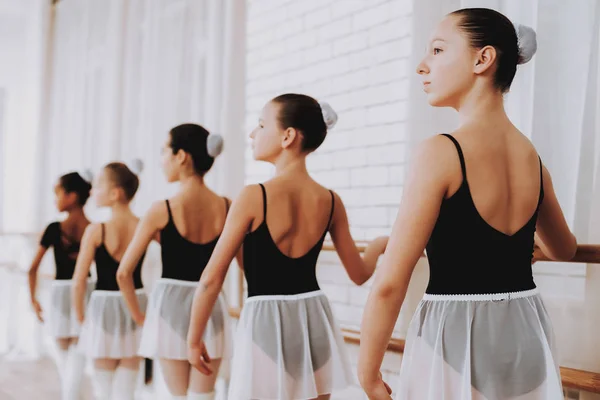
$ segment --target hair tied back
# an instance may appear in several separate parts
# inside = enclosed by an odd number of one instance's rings
[[[328,130],[333,128],[337,123],[338,119],[338,115],[337,114],[328,102],[320,102],[321,109],[323,114],[323,118]]]
[[[515,29],[517,34],[519,51],[519,55],[518,64],[524,64],[530,61],[536,52],[537,50],[537,37],[536,33],[534,29],[528,26],[520,24],[515,24]]]
[[[207,138],[207,152],[210,157],[215,158],[221,154],[223,150],[224,145],[224,141],[222,136],[218,134],[209,134]]]
[[[79,174],[84,181],[91,184],[93,180],[93,174],[91,170],[92,169],[87,168],[85,169],[80,171]]]
[[[134,158],[136,159],[131,160],[127,165],[130,170],[136,175],[139,175],[143,171],[144,165],[143,161],[138,158]]]

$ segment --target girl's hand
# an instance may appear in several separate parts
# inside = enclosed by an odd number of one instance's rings
[[[205,375],[211,375],[213,372],[209,366],[211,361],[210,357],[207,351],[203,340],[197,345],[188,345],[188,359],[189,363]]]
[[[389,385],[383,381],[381,373],[379,373],[377,379],[371,382],[362,382],[361,380],[361,385],[370,400],[392,400],[391,393],[392,395],[392,391]]]
[[[145,314],[141,313],[140,314],[134,315],[132,317],[137,325],[141,327],[142,326],[144,325],[145,319]]]
[[[38,319],[41,323],[44,323],[43,315],[43,311],[41,307],[41,306],[37,300],[32,300],[32,307]]]

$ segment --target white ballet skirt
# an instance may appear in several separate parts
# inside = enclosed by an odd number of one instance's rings
[[[51,283],[49,303],[45,317],[47,330],[50,336],[57,339],[75,338],[79,336],[81,326],[77,319],[72,300],[72,294],[73,280],[55,280]],[[87,281],[84,304],[87,304],[95,283],[91,279]]]
[[[477,295],[425,295],[418,307],[410,324],[395,399],[400,400],[563,400],[562,386],[551,322],[537,289],[501,294]]]
[[[328,300],[321,290],[297,295],[284,295],[254,296],[247,299],[244,305],[237,328],[228,400],[237,400],[259,399],[264,400],[279,400],[312,399],[321,395],[344,389],[355,383],[351,369],[345,350],[345,344],[341,333],[335,321]]]
[[[144,324],[139,354],[148,358],[161,358],[179,360],[188,360],[187,336],[191,317],[191,311],[194,295],[198,282],[161,278],[157,282],[151,294]],[[229,357],[231,344],[230,325],[226,302],[222,294],[218,298],[207,325],[203,337],[208,353],[212,359],[220,359]]]
[[[138,351],[142,330],[134,321],[126,305],[125,300],[120,291],[114,291],[94,290],[89,301],[79,339],[79,350],[91,358],[99,358],[118,359],[136,357]],[[146,310],[147,298],[143,288],[135,291],[142,312]]]

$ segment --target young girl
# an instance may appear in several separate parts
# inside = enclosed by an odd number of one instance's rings
[[[187,359],[187,335],[194,291],[224,226],[229,206],[229,200],[216,194],[205,185],[203,177],[211,168],[223,145],[221,136],[212,134],[202,127],[194,124],[182,124],[172,129],[162,151],[162,166],[168,182],[181,182],[180,191],[171,199],[155,203],[141,222],[119,267],[117,279],[134,320],[140,325],[144,325],[139,354],[149,358],[158,358],[168,388],[173,399],[213,400],[216,374],[207,377],[191,367]],[[146,319],[134,293],[133,273],[139,260],[153,239],[161,243],[163,274],[152,293]],[[203,337],[214,360],[215,372],[219,370],[219,361],[226,353],[227,309],[223,297],[219,296],[218,302],[211,315]]]
[[[363,316],[359,362],[359,380],[370,399],[380,400],[392,398],[378,371],[406,292],[414,266],[426,246],[430,269],[429,285],[409,327],[396,399],[443,400],[487,399],[556,400],[563,398],[551,323],[533,279],[531,264],[536,228],[545,254],[555,259],[568,260],[576,253],[576,239],[569,229],[555,195],[550,176],[532,144],[508,119],[503,106],[503,94],[508,91],[518,65],[529,61],[535,51],[535,32],[523,26],[516,27],[503,15],[490,9],[462,9],[447,16],[438,26],[429,45],[428,53],[417,68],[430,104],[439,107],[452,107],[460,113],[460,127],[451,135],[439,135],[426,140],[417,152],[404,189],[404,196],[385,256],[376,276]]]
[[[54,189],[56,206],[59,212],[66,212],[67,216],[64,221],[51,223],[46,229],[42,236],[38,250],[29,270],[29,283],[32,306],[40,322],[46,322],[51,336],[55,338],[57,343],[57,365],[62,384],[62,399],[79,399],[83,367],[85,359],[75,351],[72,345],[76,344],[79,334],[80,326],[72,309],[71,290],[73,274],[83,232],[90,223],[85,214],[83,209],[90,195],[91,185],[91,177],[84,177],[75,171],[60,177]],[[50,306],[48,310],[48,314],[44,316],[42,309],[36,297],[37,279],[38,270],[43,257],[50,247],[53,247],[56,268],[55,279],[52,283],[50,294]],[[84,286],[84,296],[88,292]]]
[[[329,105],[319,103],[311,97],[298,94],[285,94],[275,98],[264,107],[258,126],[251,134],[254,159],[274,163],[277,175],[265,184],[247,186],[233,204],[222,235],[202,276],[194,299],[189,336],[190,362],[205,374],[214,374],[212,355],[203,340],[214,304],[218,298],[229,264],[243,243],[245,274],[248,286],[248,297],[238,324],[229,394],[230,399],[328,399],[332,391],[346,388],[352,382],[352,374],[345,352],[345,345],[326,297],[320,290],[316,277],[316,263],[326,235],[329,231],[338,253],[352,281],[359,285],[368,280],[373,273],[377,259],[384,247],[384,241],[378,240],[371,244],[362,259],[350,234],[345,208],[339,197],[313,180],[306,169],[306,157],[324,141],[328,129],[335,124],[337,117]]]
[[[110,163],[103,168],[94,186],[94,193],[98,207],[111,207],[112,215],[108,222],[90,225],[85,231],[75,272],[74,303],[78,320],[83,323],[79,346],[86,355],[94,360],[95,372],[95,390],[99,399],[114,399],[133,400],[137,373],[140,359],[136,355],[141,333],[128,310],[119,290],[116,279],[117,268],[138,224],[138,219],[130,209],[130,204],[139,186],[138,175],[143,165],[138,161],[134,172],[123,163]],[[84,301],[85,283],[92,261],[96,261],[97,281],[84,316]],[[146,304],[146,297],[143,292],[140,272],[143,256],[133,272],[137,298],[143,310]]]

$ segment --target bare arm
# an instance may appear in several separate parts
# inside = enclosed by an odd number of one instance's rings
[[[375,275],[375,279],[364,310],[361,328],[360,348],[358,368],[360,382],[370,399],[390,399],[389,393],[384,387],[379,371],[385,352],[406,294],[410,279],[415,266],[422,254],[438,217],[440,207],[449,185],[447,162],[444,157],[444,149],[447,143],[442,143],[437,136],[424,142],[416,154],[408,175],[401,204],[384,257]]]
[[[551,176],[545,167],[543,167],[544,198],[539,210],[537,225],[537,243],[545,255],[554,260],[560,260],[567,261],[573,258],[577,250],[577,240],[569,228],[557,199],[553,186]]]
[[[84,302],[87,285],[87,280],[91,265],[93,261],[96,249],[100,245],[101,237],[101,224],[90,224],[86,229],[83,236],[73,278],[73,292],[72,299],[78,321],[81,323],[84,319],[84,310],[85,306]]]
[[[238,265],[239,269],[243,271],[244,266],[243,259],[243,244],[241,245],[235,257]]]
[[[188,334],[189,362],[205,374],[212,373],[207,364],[208,360],[203,347],[202,337],[213,308],[223,284],[230,264],[238,252],[246,234],[254,219],[253,210],[262,209],[258,201],[262,199],[257,186],[250,186],[245,188],[233,203],[225,224],[224,229],[206,268],[203,272],[195,294],[192,306],[190,328]],[[204,360],[200,359],[203,355]]]
[[[135,287],[133,279],[133,273],[139,261],[147,249],[148,246],[155,236],[168,222],[168,216],[165,203],[161,201],[154,204],[136,227],[136,231],[122,259],[118,269],[116,278],[121,291],[134,320],[138,325],[142,325],[144,321],[144,315],[140,307],[135,291]]]
[[[365,250],[362,259],[350,232],[348,220],[344,204],[337,194],[335,194],[335,200],[334,213],[330,230],[330,234],[335,248],[351,280],[357,285],[361,285],[367,281],[372,275],[375,269],[378,258],[385,249],[387,242],[387,238],[378,238],[370,243]]]
[[[238,265],[239,269],[243,271],[243,245],[241,245],[235,257],[236,261]],[[232,202],[229,198],[226,198],[228,202],[229,206],[231,206]]]
[[[43,322],[42,311],[41,307],[36,297],[37,279],[38,270],[42,260],[48,248],[40,245],[36,254],[31,264],[28,274],[28,278],[30,293],[30,300],[33,308],[40,322]]]

